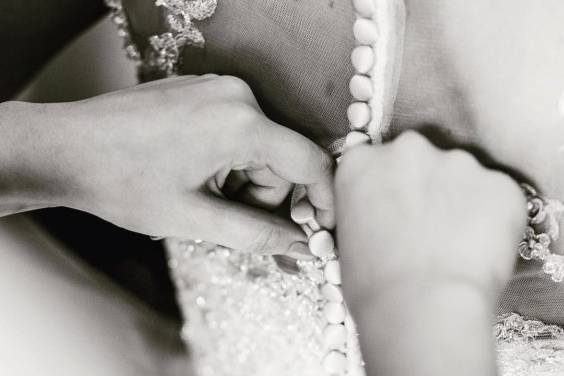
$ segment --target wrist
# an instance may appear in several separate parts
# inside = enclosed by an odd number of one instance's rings
[[[0,104],[0,202],[5,206],[13,206],[22,211],[45,207],[58,206],[67,206],[73,197],[72,193],[76,186],[72,165],[76,162],[76,157],[69,154],[72,143],[72,135],[67,132],[68,127],[65,123],[61,104],[39,104],[19,102],[6,102]]]
[[[469,375],[495,375],[495,364],[493,342],[491,331],[491,318],[493,304],[488,294],[471,285],[453,283],[430,285],[406,285],[389,289],[387,293],[382,294],[370,304],[368,309],[364,306],[354,312],[360,324],[375,327],[370,333],[370,338],[361,335],[361,341],[365,348],[381,349],[382,353],[368,356],[378,360],[368,368],[370,372],[393,375],[422,374],[446,375],[457,374],[461,375],[461,369]],[[410,362],[403,361],[410,358]]]

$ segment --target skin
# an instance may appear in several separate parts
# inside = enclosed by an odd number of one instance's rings
[[[74,103],[43,105],[5,103],[1,124],[4,185],[1,196],[3,214],[46,206],[65,206],[89,212],[124,228],[149,235],[200,238],[237,249],[274,254],[290,254],[300,258],[309,257],[303,232],[290,221],[260,209],[277,207],[287,196],[294,183],[306,185],[310,197],[330,227],[333,221],[332,160],[324,151],[303,136],[276,124],[264,117],[247,85],[237,78],[209,75],[198,77],[187,76],[160,81]],[[226,186],[231,172],[245,176],[230,184],[230,193],[241,202],[225,199],[222,189]]]
[[[505,174],[484,168],[472,155],[460,150],[442,152],[417,133],[407,132],[386,146],[362,146],[345,154],[337,172],[336,181],[337,210],[339,221],[337,232],[342,255],[343,285],[351,310],[358,322],[363,349],[372,349],[365,355],[368,375],[496,375],[496,370],[490,320],[495,304],[512,273],[515,259],[515,245],[519,241],[526,222],[526,203],[518,185]]]
[[[522,215],[523,203],[514,183],[488,171],[467,157],[437,156],[438,151],[416,137],[417,142],[401,140],[393,144],[411,146],[392,149],[373,148],[371,152],[359,151],[362,158],[354,158],[355,153],[345,157],[345,163],[338,174],[347,178],[339,178],[337,182],[339,209],[339,215],[344,225],[339,227],[339,239],[345,254],[345,275],[366,277],[347,281],[345,285],[363,333],[364,346],[373,356],[368,358],[369,371],[376,373],[380,371],[386,374],[439,374],[448,370],[448,374],[459,373],[461,368],[471,370],[475,374],[494,374],[491,346],[489,340],[489,315],[492,310],[494,300],[509,274],[514,256],[514,244],[519,238]],[[423,62],[419,64],[405,64],[404,77],[430,77],[430,80],[403,81],[398,101],[401,112],[398,117],[396,133],[408,128],[417,128],[428,120],[444,131],[456,125],[471,125],[473,131],[469,142],[482,145],[498,165],[506,165],[545,187],[552,196],[561,197],[560,183],[551,177],[556,175],[551,164],[559,139],[553,132],[534,130],[534,136],[539,136],[544,153],[533,153],[531,146],[531,133],[522,132],[532,121],[548,125],[548,131],[558,124],[558,118],[553,106],[558,93],[556,89],[558,83],[554,78],[556,74],[549,77],[556,86],[547,92],[534,84],[539,79],[546,83],[544,76],[535,77],[520,74],[524,68],[530,72],[536,61],[525,61],[520,65],[522,60],[513,56],[519,49],[508,49],[506,45],[518,35],[525,41],[531,34],[540,39],[552,25],[556,25],[557,13],[547,7],[533,8],[538,12],[531,12],[531,2],[507,2],[502,12],[505,21],[531,13],[537,15],[536,22],[525,30],[519,22],[510,23],[511,27],[503,31],[498,30],[500,12],[491,12],[491,2],[483,1],[470,4],[461,1],[441,2],[408,1],[408,7],[412,15],[423,14],[431,8],[436,11],[434,21],[429,23],[439,30],[440,38],[431,38],[435,42],[439,40],[437,51],[444,47],[448,52],[445,60],[452,78],[463,72],[463,77],[456,82],[457,93],[462,93],[463,102],[452,102],[452,96],[428,95],[428,87],[440,87],[451,80],[440,75],[432,74],[436,68],[434,59],[436,54],[422,53],[416,49],[406,51],[406,62]],[[170,189],[162,191],[158,184],[162,165],[150,158],[141,160],[156,168],[148,170],[157,173],[148,188],[143,184],[127,184],[128,187],[140,187],[121,191],[121,196],[116,197],[114,190],[99,188],[101,192],[93,192],[91,187],[100,185],[110,187],[113,183],[124,179],[123,170],[117,172],[111,161],[123,161],[123,158],[112,158],[118,149],[110,146],[129,144],[131,135],[130,129],[122,130],[147,119],[155,121],[154,114],[140,112],[146,117],[135,117],[135,122],[105,120],[115,126],[104,128],[103,132],[90,133],[92,127],[86,126],[83,134],[76,137],[83,142],[77,142],[71,152],[72,160],[81,162],[69,166],[54,158],[45,158],[49,153],[39,153],[41,162],[66,167],[52,170],[24,164],[26,158],[18,159],[19,166],[7,166],[6,171],[22,170],[49,171],[49,176],[63,175],[64,187],[71,187],[69,206],[81,208],[126,227],[149,233],[177,233],[186,219],[177,205],[171,205],[166,209],[161,209],[162,203],[159,198],[170,197]],[[22,113],[43,114],[43,119],[57,119],[59,123],[92,124],[98,121],[92,114],[103,118],[109,108],[116,109],[116,103],[121,103],[116,94],[113,104],[108,105],[106,99],[99,98],[80,104],[53,105],[32,109],[28,106],[25,111],[14,109],[15,104],[9,104],[3,114],[6,120],[2,124],[14,124],[16,119],[19,124],[38,124],[32,118],[26,118]],[[9,187],[6,192],[7,211],[60,204],[58,198],[57,181],[46,183],[44,179],[36,179],[34,174],[24,175],[25,189]],[[247,172],[243,178],[244,183],[252,182],[277,188],[275,192],[283,192],[287,184],[275,179],[270,173],[254,172],[269,170],[279,176],[284,174],[280,170],[272,171],[270,164],[259,158],[258,169],[253,158],[243,158],[242,165],[232,161],[242,162],[237,158],[227,158],[229,162],[220,158],[219,166],[235,170],[242,166]],[[138,205],[136,198],[145,197],[147,192],[158,192],[155,197],[159,204],[152,203],[141,207],[141,211],[159,214],[159,210],[166,210],[175,214],[155,226],[159,231],[149,231],[156,225],[143,222],[146,216],[123,218],[123,212],[131,212],[119,204],[125,196],[131,205]],[[417,250],[420,256],[417,261],[426,260],[445,261],[437,266],[432,263],[408,263],[413,258],[393,258],[390,263],[379,263],[382,258],[374,248],[374,244],[383,244],[387,254],[400,255],[407,249],[415,249],[415,245],[408,242],[414,239],[427,239],[424,243],[434,245]],[[205,187],[219,196],[218,188],[223,188],[222,179],[226,174],[222,168],[198,175],[209,178],[189,182],[189,191],[196,194],[197,188]],[[370,207],[381,208],[393,203],[394,207],[412,208],[406,225],[406,217],[394,217],[394,211],[389,206],[386,211],[389,215],[384,222],[377,215],[380,209],[367,211],[366,197],[371,197]],[[140,136],[148,139],[134,141],[130,150],[133,155],[143,156],[150,149],[148,138],[154,143],[155,131],[148,131]],[[467,347],[453,355],[447,368],[439,369],[445,349],[463,349],[452,342],[464,337],[471,338],[475,343],[465,343]],[[464,222],[456,224],[456,228],[442,231],[440,242],[435,238],[429,238],[433,229],[454,226],[453,222],[444,219],[457,213],[464,213]],[[277,193],[272,197],[246,197],[257,205],[269,208],[276,205],[279,197]],[[483,213],[490,208],[487,204],[501,206],[490,219],[492,226],[473,227],[483,219]],[[532,56],[543,51],[553,51],[558,48],[535,43],[535,38],[531,36],[531,41],[527,46]],[[404,354],[414,362],[403,362],[386,352],[378,353],[379,345],[385,343],[396,353]],[[86,149],[86,156],[96,155],[96,161],[102,155],[107,159],[104,168],[77,157]],[[457,108],[459,112],[468,114],[463,107],[470,103],[470,116],[453,116],[440,106],[432,106],[445,100],[446,108]],[[452,182],[451,191],[446,191],[447,199],[434,194],[429,201],[421,192],[441,192],[445,185],[436,182]],[[137,112],[151,106],[152,101],[144,102],[137,97],[129,103]],[[159,152],[171,146],[170,140],[176,141],[180,131],[174,131],[163,138],[167,141],[160,145]],[[374,317],[391,317],[390,326],[383,329],[373,325]],[[382,202],[376,192],[391,192],[399,192],[393,201]],[[103,139],[96,153],[88,154],[87,141]],[[331,208],[324,204],[323,195],[311,194],[319,209],[325,209],[330,212]],[[31,150],[62,151],[48,142],[44,145],[37,145]],[[511,94],[518,92],[531,94],[516,103],[510,103]],[[491,69],[491,61],[504,61],[503,74]],[[467,198],[476,192],[484,193],[483,200],[469,201],[474,205],[469,205]],[[87,180],[73,179],[82,171],[92,171]],[[428,98],[411,98],[407,93],[415,93],[432,98],[435,102],[429,105]],[[460,257],[472,264],[471,268],[458,268]],[[58,110],[63,108],[70,116],[70,122],[59,121],[64,118]],[[108,134],[120,133],[124,134],[108,144]],[[29,137],[22,136],[9,145],[29,142]],[[470,249],[466,247],[477,239],[487,242]],[[534,94],[542,92],[550,96],[549,100],[538,105],[537,100],[548,98]],[[146,163],[143,167],[127,165],[134,171],[145,173]],[[460,319],[467,323],[461,330],[467,330],[468,336],[460,335]],[[454,338],[448,336],[455,330],[438,330],[446,326],[459,330]],[[454,137],[453,144],[459,144],[469,140],[464,137]],[[420,173],[405,174],[404,171],[418,172],[420,168],[414,168],[414,160],[418,160],[417,167],[425,166]],[[18,72],[17,64],[8,63],[7,71]],[[240,117],[230,114],[223,119],[225,124]],[[516,139],[506,140],[505,134],[521,133]],[[28,77],[33,68],[27,68],[27,73],[17,73],[15,77]],[[310,192],[317,192],[318,182],[310,182]],[[215,197],[207,197],[209,204],[206,208],[215,207]],[[24,156],[31,155],[28,147],[25,153],[21,150],[12,155]],[[174,90],[164,90],[168,102],[173,96]],[[417,35],[417,28],[408,30],[408,38]],[[476,250],[497,250],[486,254],[474,254]],[[218,233],[217,228],[222,226],[209,226],[210,234]],[[429,51],[429,38],[421,45],[425,51]],[[360,310],[356,296],[360,296],[365,304]],[[431,171],[430,166],[442,165],[438,173]],[[429,269],[431,264],[438,274],[421,272]],[[441,239],[445,234],[449,235],[456,234],[456,239]],[[66,133],[59,133],[54,139],[66,139]],[[175,180],[184,182],[182,174],[177,172]],[[442,242],[449,245],[448,249],[434,246]],[[126,177],[135,181],[139,177],[135,173]],[[6,139],[12,138],[12,132],[5,131]],[[1,152],[8,153],[11,148],[8,144]],[[483,262],[484,257],[493,257],[490,263]],[[560,62],[550,66],[557,72]],[[413,192],[420,193],[419,200],[414,199]],[[410,229],[410,236],[405,236],[404,228]],[[255,108],[253,116],[260,116],[260,111]],[[418,321],[426,323],[425,327],[416,326]],[[366,281],[373,281],[376,274],[376,283],[367,285]],[[429,229],[423,225],[432,223],[436,225]],[[406,263],[408,272],[412,279],[405,277]],[[18,197],[14,192],[25,192],[23,196]],[[494,89],[499,88],[511,88],[503,92]],[[250,238],[261,239],[255,232]],[[406,185],[411,187],[409,195],[405,190]],[[173,191],[171,196],[178,197],[178,191]],[[424,201],[429,207],[417,206]],[[32,128],[33,135],[38,131],[38,127]],[[461,247],[451,247],[451,243],[459,244]],[[425,347],[427,356],[419,351]],[[52,136],[49,132],[45,139],[50,140]],[[304,179],[292,179],[296,182],[301,183]],[[186,105],[187,99],[183,97],[182,105]],[[493,268],[481,269],[484,264]],[[248,119],[249,114],[247,110],[243,116]],[[416,123],[410,122],[414,117],[418,118]],[[397,162],[397,169],[389,168]],[[216,184],[208,184],[211,177]],[[378,268],[379,273],[374,273],[372,268]],[[523,159],[523,149],[528,157]],[[425,291],[416,286],[426,286]],[[432,342],[437,346],[425,346]],[[469,14],[467,6],[473,7]],[[413,85],[416,81],[422,88]],[[407,154],[406,160],[399,157]],[[514,80],[517,76],[524,81]],[[355,260],[363,261],[360,266]],[[497,38],[490,38],[493,32]],[[467,242],[461,242],[465,235]],[[50,36],[45,32],[46,41]],[[481,28],[476,28],[476,23],[480,24]],[[556,45],[557,38],[551,41]],[[43,190],[44,185],[51,189]],[[6,125],[2,125],[6,129],[11,129]],[[157,101],[162,106],[164,101]],[[381,164],[384,159],[388,164]],[[442,211],[435,211],[436,206]],[[2,180],[12,182],[14,179]],[[331,224],[330,217],[326,223]],[[50,55],[46,52],[42,57]],[[255,213],[249,217],[255,218]],[[452,318],[457,317],[456,323]],[[415,152],[410,151],[415,147]]]

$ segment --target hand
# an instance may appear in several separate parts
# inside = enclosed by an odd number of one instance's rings
[[[320,219],[328,226],[333,225],[332,160],[325,152],[308,139],[267,119],[261,111],[249,87],[242,81],[233,77],[207,75],[199,77],[186,76],[153,82],[79,102],[47,105],[41,109],[43,122],[58,124],[50,129],[45,148],[57,156],[48,170],[53,184],[51,191],[62,192],[56,203],[89,212],[127,229],[150,235],[199,238],[237,249],[282,254],[295,242],[307,240],[301,230],[289,220],[280,218],[264,209],[273,209],[283,201],[294,183],[306,184],[309,198],[321,214]]]
[[[510,276],[516,256],[516,249],[526,222],[526,205],[524,197],[517,184],[504,174],[483,168],[469,153],[458,150],[445,152],[437,149],[416,133],[408,132],[385,146],[362,146],[347,153],[337,171],[336,190],[339,246],[341,250],[345,293],[353,313],[359,322],[362,343],[368,348],[368,370],[374,373],[392,375],[448,375],[466,368],[465,374],[489,374],[495,371],[489,322],[495,300]]]

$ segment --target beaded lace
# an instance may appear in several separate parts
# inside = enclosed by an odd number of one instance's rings
[[[552,242],[558,240],[560,229],[560,220],[564,211],[564,204],[559,201],[546,198],[539,195],[535,189],[526,184],[522,184],[523,189],[527,197],[528,213],[528,225],[518,249],[521,257],[526,260],[538,260],[543,262],[543,270],[546,274],[550,275],[553,281],[558,282],[564,281],[564,256],[556,253],[552,253],[549,248]]]
[[[526,319],[514,313],[499,317],[497,322],[494,326],[494,335],[497,341],[497,358],[500,374],[504,376],[552,376],[561,375],[564,371],[564,331],[561,327],[553,325],[546,325],[539,321]]]
[[[141,76],[148,75],[155,77],[166,77],[176,74],[179,66],[184,46],[191,45],[202,47],[205,41],[203,36],[196,26],[194,22],[203,20],[212,16],[217,6],[217,0],[155,0],[155,5],[164,8],[167,14],[167,20],[170,30],[161,34],[149,36],[149,45],[146,51],[142,54],[134,43],[130,34],[128,19],[123,7],[122,0],[104,0],[111,11],[111,18],[118,28],[118,33],[124,38],[124,47],[129,58],[135,61],[139,67]]]

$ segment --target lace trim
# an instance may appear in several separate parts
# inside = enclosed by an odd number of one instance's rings
[[[494,334],[497,341],[496,347],[498,367],[502,376],[544,376],[561,375],[564,369],[564,331],[561,327],[554,325],[547,325],[539,321],[527,319],[515,313],[498,316],[498,320],[494,327]]]
[[[123,7],[122,0],[104,0],[111,11],[110,16],[112,20],[118,27],[118,32],[124,40],[124,47],[129,58],[136,62],[142,74],[153,73],[158,76],[168,77],[176,74],[181,61],[182,51],[187,44],[199,47],[203,47],[205,40],[202,34],[195,25],[193,21],[200,21],[212,16],[217,6],[217,0],[155,0],[155,5],[163,8],[168,12],[167,19],[170,31],[149,37],[149,46],[146,52],[142,55],[132,39],[128,21]]]
[[[528,225],[518,249],[521,257],[526,260],[537,260],[543,262],[543,270],[546,274],[550,275],[553,281],[558,282],[564,281],[564,256],[550,251],[550,244],[559,239],[560,226],[559,222],[564,212],[564,204],[559,201],[550,199],[540,196],[534,188],[526,184],[521,184],[527,197],[528,215]]]
[[[529,320],[515,313],[511,313],[499,316],[498,315],[497,321],[493,328],[495,337],[498,342],[523,341],[528,341],[536,339],[564,339],[564,329],[556,325],[548,325],[536,320]]]

